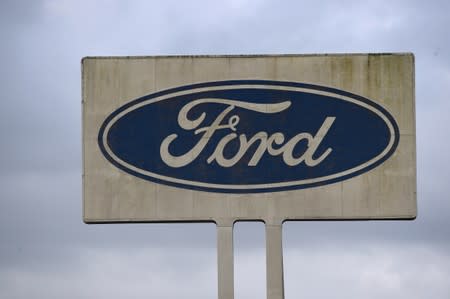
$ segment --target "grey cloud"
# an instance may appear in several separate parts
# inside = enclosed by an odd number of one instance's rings
[[[339,246],[317,247],[313,250],[300,248],[287,251],[285,256],[286,292],[286,298],[294,298],[301,296],[307,298],[328,298],[332,297],[339,298],[425,298],[431,296],[435,298],[446,298],[450,291],[447,282],[450,274],[448,270],[449,259],[447,253],[431,250],[425,246],[397,246],[393,247],[385,244],[377,244],[352,247],[348,244]]]
[[[160,298],[213,298],[217,292],[216,273],[213,262],[215,257],[210,250],[200,249],[195,250],[183,248],[163,249],[156,249],[148,248],[120,250],[121,249],[106,249],[100,250],[79,249],[76,255],[66,255],[67,260],[60,261],[60,264],[40,262],[37,267],[22,266],[4,267],[0,268],[0,285],[2,297],[9,298],[145,298],[151,297]],[[186,269],[194,269],[187,273]]]
[[[5,0],[0,3],[0,23],[5,25],[9,27],[8,29],[34,24],[42,12],[42,1],[38,0],[37,1],[17,0]]]

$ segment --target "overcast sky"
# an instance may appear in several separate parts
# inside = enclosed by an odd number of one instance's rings
[[[217,298],[216,232],[214,224],[87,225],[82,222],[81,207],[81,78],[80,61],[83,56],[193,54],[251,54],[382,52],[414,52],[416,59],[416,100],[418,188],[418,216],[415,221],[395,222],[297,222],[284,224],[284,250],[286,298],[409,298],[450,299],[450,127],[448,123],[450,110],[450,1],[253,1],[249,0],[217,1],[98,1],[62,0],[32,1],[0,0],[1,68],[0,73],[0,298]],[[238,224],[236,230],[236,298],[265,298],[264,232],[262,224]]]

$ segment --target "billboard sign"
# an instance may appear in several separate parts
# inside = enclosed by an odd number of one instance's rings
[[[251,220],[354,219],[413,219],[416,215],[415,131],[414,98],[414,62],[412,54],[347,55],[216,56],[96,57],[83,59],[83,169],[84,221],[90,223],[119,222]]]

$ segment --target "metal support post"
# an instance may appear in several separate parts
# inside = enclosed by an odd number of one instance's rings
[[[234,269],[233,246],[233,223],[221,224],[217,223],[217,242],[218,274],[218,299],[234,299]]]
[[[272,224],[266,222],[266,264],[267,286],[267,299],[284,299],[284,290],[283,267],[282,233],[282,223]]]

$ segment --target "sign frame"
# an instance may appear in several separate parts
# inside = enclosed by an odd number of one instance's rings
[[[125,57],[86,57],[82,59],[83,105],[83,220],[87,223],[168,222],[234,222],[240,220],[257,220],[278,223],[289,220],[346,220],[379,219],[413,219],[417,216],[416,197],[416,156],[415,143],[414,56],[410,53],[381,54],[270,55],[166,56]],[[398,124],[400,136],[399,145],[391,157],[370,171],[336,183],[318,187],[274,192],[244,193],[221,193],[192,190],[158,184],[132,176],[111,164],[102,153],[97,143],[98,132],[107,117],[115,110],[135,99],[182,86],[226,80],[265,80],[310,84],[343,91],[369,99],[391,113]]]

